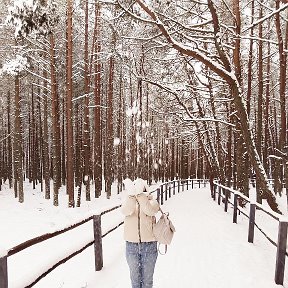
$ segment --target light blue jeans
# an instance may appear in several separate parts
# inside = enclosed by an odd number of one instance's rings
[[[157,258],[158,257],[157,242],[151,242],[133,243],[126,241],[126,257],[127,261],[130,271],[130,276],[131,280],[132,288],[153,288],[153,278],[154,270]]]

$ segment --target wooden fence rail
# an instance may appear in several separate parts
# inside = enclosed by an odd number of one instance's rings
[[[256,226],[272,244],[277,247],[276,261],[275,270],[275,284],[283,285],[284,280],[285,262],[288,252],[286,251],[287,243],[288,222],[288,218],[281,215],[271,210],[270,211],[260,204],[253,201],[247,197],[243,194],[228,187],[226,187],[214,181],[211,190],[211,196],[216,202],[216,194],[218,194],[218,202],[219,206],[224,201],[224,211],[227,212],[228,210],[228,202],[233,206],[233,223],[237,223],[237,216],[238,212],[243,214],[249,218],[248,237],[248,242],[253,244],[254,238],[254,230]],[[277,243],[276,243],[264,233],[264,231],[255,223],[256,210],[261,210],[270,217],[274,219],[279,222],[278,231],[278,239]],[[240,198],[249,204],[249,215],[246,214],[242,208],[241,210],[238,204]],[[232,193],[234,196],[233,203],[229,201],[229,197]]]
[[[103,268],[103,259],[102,238],[104,237],[122,225],[123,221],[112,228],[103,235],[102,232],[101,217],[105,214],[109,213],[121,207],[121,205],[118,205],[104,211],[97,215],[93,215],[76,223],[73,224],[69,227],[51,233],[47,233],[24,242],[8,250],[6,254],[0,251],[0,288],[9,288],[8,275],[8,266],[7,261],[8,257],[16,254],[32,246],[67,232],[80,226],[90,221],[93,221],[94,239],[78,250],[56,263],[50,268],[39,276],[31,283],[24,288],[32,287],[51,272],[59,266],[80,253],[89,247],[94,244],[95,270],[98,271]],[[175,180],[167,182],[161,184],[160,187],[150,193],[156,193],[157,200],[161,205],[173,195],[180,192],[180,187],[182,187],[182,191],[184,191],[185,183],[188,190],[190,182],[191,188],[194,188],[197,184],[199,188],[202,186],[206,187],[207,180],[203,179],[188,179],[184,180]]]

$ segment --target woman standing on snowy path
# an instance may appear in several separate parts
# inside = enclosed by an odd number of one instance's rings
[[[157,247],[157,242],[152,232],[154,217],[159,209],[159,203],[149,194],[147,183],[142,179],[138,178],[133,182],[129,179],[124,180],[125,189],[128,194],[122,205],[122,213],[126,216],[124,222],[124,237],[126,241],[126,257],[130,272],[132,288],[153,288],[153,278],[154,270],[158,254]],[[148,192],[147,195],[144,191]]]

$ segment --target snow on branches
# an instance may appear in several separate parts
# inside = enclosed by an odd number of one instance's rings
[[[8,60],[3,66],[1,70],[0,71],[0,77],[1,75],[2,74],[6,74],[14,76],[19,75],[22,71],[26,70],[29,66],[29,64],[27,58],[20,55],[15,55],[17,56],[13,59]]]
[[[58,21],[56,10],[57,6],[54,0],[48,0],[48,3],[46,4],[47,1],[43,0],[14,0],[14,5],[8,8],[9,14],[6,21],[8,25],[9,24],[15,26],[15,38],[22,38],[27,36],[33,33],[37,36],[42,35],[46,36],[50,33],[52,28]]]

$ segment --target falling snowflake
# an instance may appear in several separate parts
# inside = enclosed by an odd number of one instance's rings
[[[118,146],[120,143],[120,138],[116,137],[115,139],[114,137],[114,146]]]

